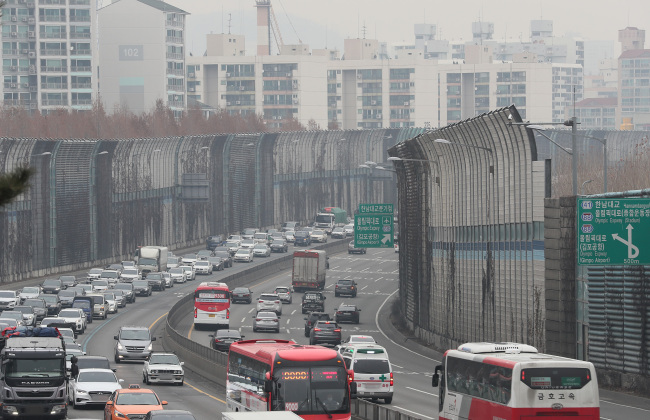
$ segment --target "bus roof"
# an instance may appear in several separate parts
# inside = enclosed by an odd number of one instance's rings
[[[201,282],[198,287],[199,288],[218,288],[222,289],[223,288],[228,289],[228,285],[226,283],[220,282],[214,282],[208,281],[210,282]]]
[[[253,340],[244,340],[233,343],[230,348],[230,353],[234,352],[247,355],[270,364],[275,360],[276,355],[286,360],[297,361],[315,361],[336,359],[340,354],[335,350],[315,345],[302,345],[290,340],[273,340],[255,339]]]
[[[529,345],[511,342],[478,342],[476,343],[466,343],[459,346],[457,350],[474,354],[495,353],[517,354],[520,353],[538,353],[538,350],[534,347]]]

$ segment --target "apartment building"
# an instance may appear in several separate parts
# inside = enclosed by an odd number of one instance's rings
[[[625,118],[633,124],[635,130],[646,130],[650,129],[650,49],[639,49],[637,50],[627,50],[623,52],[619,58],[619,79],[618,83],[619,113],[617,116],[617,121],[622,124]]]
[[[99,74],[99,90],[101,101],[109,112],[117,107],[124,108],[136,114],[149,111],[155,107],[158,100],[171,109],[178,118],[186,108],[185,25],[186,12],[159,0],[118,0],[98,10],[99,26],[98,36],[100,69]]]
[[[91,109],[97,88],[97,79],[94,71],[97,57],[92,39],[96,29],[96,9],[94,0],[7,0],[2,16],[2,45],[3,105],[21,107],[32,111],[39,109],[44,114],[60,108],[83,111]]]

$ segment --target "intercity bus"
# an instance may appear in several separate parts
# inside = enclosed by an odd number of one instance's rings
[[[204,325],[216,326],[218,328],[229,328],[230,302],[230,293],[228,287],[225,283],[215,282],[202,282],[197,288],[194,293],[194,326],[197,328]]]
[[[465,343],[456,350],[448,350],[443,357],[443,364],[436,367],[432,380],[432,386],[439,387],[439,420],[478,419],[525,420],[537,418],[558,420],[562,419],[599,420],[600,416],[598,384],[593,363],[539,353],[536,348],[523,344],[506,342],[502,343]]]

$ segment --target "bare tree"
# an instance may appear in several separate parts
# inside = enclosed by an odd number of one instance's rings
[[[23,167],[8,173],[0,175],[0,208],[14,200],[18,196],[27,190],[29,186],[29,179],[34,171],[31,168]]]

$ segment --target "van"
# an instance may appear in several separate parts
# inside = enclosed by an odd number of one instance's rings
[[[74,296],[72,304],[72,308],[81,308],[86,316],[88,323],[92,323],[94,315],[94,302],[92,298],[87,295],[81,296]]]
[[[108,303],[103,295],[99,294],[88,294],[83,297],[92,299],[93,303],[93,308],[94,312],[93,316],[99,318],[106,319],[108,314]]]
[[[354,372],[354,381],[357,385],[357,392],[352,397],[359,397],[377,399],[383,399],[386,404],[391,404],[393,396],[393,371],[385,348],[375,344],[364,344],[347,345],[342,351],[342,356],[346,364],[346,367]]]

